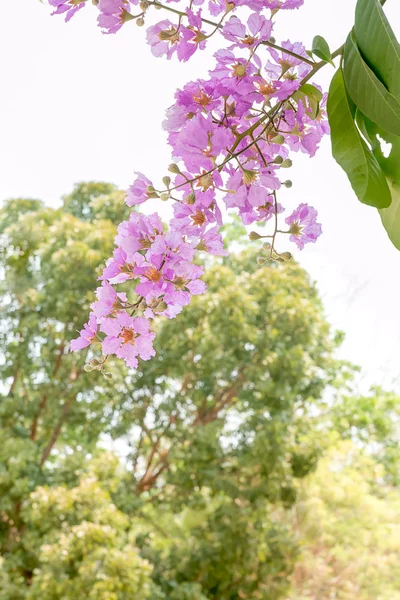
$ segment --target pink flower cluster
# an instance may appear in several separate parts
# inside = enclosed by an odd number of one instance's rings
[[[206,286],[200,278],[204,268],[193,263],[196,247],[203,234],[207,243],[218,245],[219,252],[223,253],[221,239],[218,232],[209,230],[206,234],[204,226],[192,236],[186,236],[178,231],[164,232],[163,226],[157,214],[146,216],[132,211],[129,221],[121,223],[115,240],[117,247],[112,258],[108,261],[100,279],[102,283],[96,292],[97,300],[91,306],[92,311],[88,323],[81,332],[79,337],[71,343],[71,350],[78,350],[88,346],[94,341],[101,341],[103,354],[116,354],[119,358],[123,358],[130,367],[137,367],[137,357],[147,360],[155,355],[152,343],[155,335],[150,329],[151,320],[157,315],[163,315],[168,318],[174,318],[190,300],[191,296],[204,293]],[[132,303],[125,292],[117,292],[116,287],[132,279],[135,299]]]
[[[276,198],[280,188],[293,185],[282,175],[291,164],[290,153],[299,151],[313,157],[323,136],[329,132],[324,109],[326,98],[318,87],[308,83],[314,64],[302,44],[285,41],[278,47],[272,37],[274,16],[282,9],[299,8],[304,0],[210,0],[206,7],[204,0],[192,0],[182,11],[168,6],[176,0],[167,0],[163,8],[175,14],[174,21],[164,19],[147,29],[147,39],[155,56],[177,57],[180,61],[187,61],[197,49],[203,49],[211,35],[218,34],[226,45],[214,54],[215,64],[207,79],[192,81],[176,92],[174,105],[168,108],[164,125],[174,160],[159,189],[145,175],[138,173],[126,196],[127,206],[136,207],[153,197],[172,202],[173,214],[167,233],[156,214],[146,216],[133,211],[129,220],[119,225],[114,254],[105,267],[88,322],[71,345],[71,350],[79,350],[95,342],[101,343],[103,355],[115,354],[133,368],[138,366],[138,357],[147,360],[154,356],[152,321],[158,314],[172,319],[189,303],[192,295],[205,293],[205,285],[200,278],[204,270],[194,262],[198,252],[205,252],[219,256],[227,255],[220,232],[225,210],[235,209],[245,225],[271,221],[273,228],[271,235],[254,234],[252,238],[271,238],[271,258],[280,256],[274,245],[277,234],[285,234],[301,249],[308,243],[315,242],[321,232],[315,209],[302,202],[285,220],[285,230],[279,229],[278,216],[286,210]],[[142,26],[149,9],[158,3],[152,0],[97,0],[98,23],[104,32],[114,33],[130,19]],[[57,13],[66,13],[67,20],[86,4],[86,0],[48,0]],[[246,19],[231,13],[247,7]],[[119,287],[130,282],[131,298]],[[137,4],[136,14],[131,10]],[[215,24],[210,17],[219,19]]]

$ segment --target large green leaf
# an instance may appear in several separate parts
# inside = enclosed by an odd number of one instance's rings
[[[370,119],[379,125],[388,132],[400,135],[400,104],[394,96],[383,85],[364,61],[358,48],[353,30],[346,40],[344,52],[344,68],[343,70],[346,88],[351,98],[358,108]]]
[[[328,113],[331,130],[332,153],[335,159],[347,174],[351,184],[359,200],[364,203],[379,208],[387,208],[391,202],[390,191],[384,174],[378,162],[359,133],[354,121],[356,108],[346,91],[342,70],[338,69],[331,82],[328,99]]]
[[[393,185],[389,183],[392,200],[390,207],[384,209],[380,209],[379,211],[383,225],[386,230],[389,237],[394,246],[400,251],[400,185]]]
[[[393,32],[382,8],[378,0],[358,0],[356,7],[355,24],[355,34],[358,46],[364,59],[377,76],[390,92],[400,100],[400,46]]]
[[[396,248],[400,250],[400,138],[396,136],[392,135],[381,129],[363,115],[358,112],[357,120],[362,130],[371,144],[373,152],[386,176],[391,193],[392,201],[390,207],[379,210],[382,222],[390,239]],[[382,140],[391,146],[389,154],[385,156],[382,150]]]
[[[390,207],[379,210],[382,222],[390,239],[396,248],[400,250],[400,138],[388,133],[372,122],[357,110],[356,119],[361,131],[370,144],[374,155],[378,161],[387,178],[392,200]],[[385,155],[382,149],[382,140],[391,146],[389,154]]]
[[[361,131],[370,144],[373,153],[389,181],[393,184],[400,185],[400,137],[390,134],[371,121],[367,117],[357,110],[356,117],[357,123]],[[390,146],[390,151],[386,156],[382,149],[382,141]]]

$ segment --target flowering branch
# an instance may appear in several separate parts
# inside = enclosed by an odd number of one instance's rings
[[[157,214],[146,216],[133,211],[129,220],[119,225],[114,254],[105,267],[88,322],[70,348],[75,351],[96,343],[101,343],[103,360],[92,359],[86,370],[97,369],[104,373],[104,364],[109,354],[115,354],[133,368],[138,367],[138,358],[147,360],[154,356],[152,320],[160,315],[173,319],[190,301],[191,296],[204,293],[203,268],[193,262],[199,251],[222,256],[227,255],[219,229],[222,224],[221,200],[227,210],[236,209],[245,225],[271,222],[273,231],[265,236],[252,231],[250,239],[269,238],[264,245],[268,256],[258,260],[290,260],[291,252],[278,252],[275,247],[278,235],[285,235],[301,249],[309,242],[315,242],[321,232],[315,209],[303,203],[284,220],[289,227],[284,231],[278,223],[284,208],[278,201],[277,193],[281,186],[291,187],[292,183],[280,177],[281,170],[291,167],[290,153],[301,151],[313,157],[321,139],[329,130],[325,117],[326,97],[319,87],[308,83],[328,61],[312,61],[301,43],[284,42],[279,46],[272,37],[273,19],[282,10],[299,8],[304,0],[236,0],[230,4],[222,0],[212,0],[208,6],[211,18],[204,14],[204,0],[191,1],[183,10],[154,0],[143,0],[139,3],[142,13],[133,16],[129,8],[138,2],[130,0],[97,0],[98,22],[104,33],[114,33],[130,19],[143,27],[149,8],[165,10],[178,18],[176,24],[165,19],[147,28],[147,40],[154,55],[186,61],[197,51],[204,49],[210,37],[218,33],[224,46],[215,53],[215,64],[207,79],[190,82],[175,94],[175,105],[168,109],[164,125],[174,160],[163,180],[164,187],[158,190],[147,177],[139,173],[127,193],[126,204],[136,206],[152,198],[172,201],[173,217],[166,233]],[[64,12],[69,18],[86,5],[86,0],[48,0],[57,13]],[[119,285],[132,280],[133,300],[119,290]],[[248,19],[244,21],[234,14],[240,6],[248,9]],[[204,30],[204,25],[213,27],[211,33]],[[331,57],[337,56],[343,51],[340,47]]]

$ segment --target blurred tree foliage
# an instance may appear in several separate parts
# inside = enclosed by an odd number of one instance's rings
[[[215,260],[207,271],[208,295],[196,298],[177,320],[158,322],[157,357],[135,372],[111,363],[112,380],[84,371],[85,353],[68,354],[68,344],[87,317],[95,283],[105,259],[111,254],[116,224],[128,215],[120,191],[108,183],[83,183],[66,196],[60,209],[47,208],[38,200],[20,199],[5,202],[0,212],[1,343],[0,432],[0,600],[131,600],[236,600],[247,598],[274,600],[289,598],[291,586],[298,590],[293,598],[325,600],[333,596],[306,595],[324,580],[324,574],[307,588],[298,570],[309,568],[309,552],[322,541],[328,549],[321,560],[331,561],[331,552],[344,552],[347,543],[345,522],[351,509],[340,518],[334,494],[326,498],[328,487],[339,488],[350,480],[377,502],[377,515],[390,497],[395,515],[398,460],[394,443],[398,411],[395,397],[376,391],[358,403],[348,396],[326,403],[324,390],[346,387],[352,370],[334,357],[340,336],[331,333],[315,288],[298,264],[258,267],[254,250],[245,249],[229,258]],[[318,459],[346,437],[362,456],[376,452],[367,459],[382,470],[380,479],[357,467],[358,480],[344,468],[329,476],[329,458]],[[360,522],[349,532],[355,552],[367,520],[360,507]],[[318,519],[316,526],[294,524],[293,514],[304,514],[304,523]],[[333,551],[326,540],[336,539],[335,527],[344,531]],[[239,245],[241,232],[234,226],[228,234]],[[383,551],[390,546],[382,530],[378,535]],[[313,498],[319,498],[319,512],[312,509]],[[355,491],[348,501],[360,501]]]

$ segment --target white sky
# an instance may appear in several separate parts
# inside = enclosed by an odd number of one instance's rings
[[[0,46],[0,199],[19,196],[38,197],[53,205],[80,180],[109,180],[124,188],[133,180],[133,170],[142,171],[155,182],[163,176],[170,161],[169,150],[160,126],[166,108],[172,104],[174,91],[191,79],[206,76],[213,60],[210,51],[198,53],[186,64],[154,58],[145,42],[145,28],[138,28],[133,22],[126,24],[117,35],[103,36],[95,24],[96,10],[89,5],[66,25],[62,17],[49,17],[50,8],[36,0],[23,0],[8,2],[3,1]],[[283,201],[289,208],[305,201],[318,208],[324,232],[319,242],[300,253],[290,249],[317,282],[328,317],[333,326],[346,331],[346,339],[340,355],[363,366],[363,387],[373,382],[398,389],[400,380],[399,358],[400,354],[400,254],[389,242],[375,210],[358,204],[345,176],[330,155],[330,144],[327,138],[313,161],[303,156],[294,155],[294,167],[286,172],[294,184],[291,190],[285,190]],[[314,34],[324,35],[334,50],[343,42],[352,22],[355,0],[307,0],[300,11],[288,11],[279,18],[274,34],[278,42],[290,38],[310,45]],[[387,0],[386,9],[394,28],[400,37],[400,8],[394,0]],[[333,69],[327,66],[316,81],[327,87]]]

